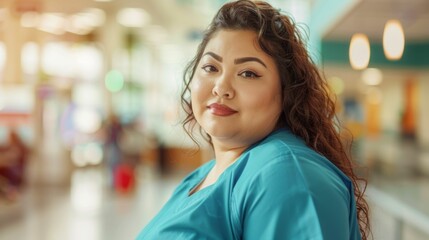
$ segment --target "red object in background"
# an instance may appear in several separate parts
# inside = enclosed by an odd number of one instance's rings
[[[9,126],[16,126],[20,125],[29,124],[31,120],[32,116],[31,113],[23,112],[1,112],[0,110],[0,125]]]
[[[115,190],[121,193],[127,193],[131,192],[134,188],[135,184],[135,175],[134,170],[130,165],[126,164],[119,164],[115,170],[114,182]]]

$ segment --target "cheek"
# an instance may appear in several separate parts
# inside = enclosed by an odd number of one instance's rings
[[[273,109],[274,109],[279,113],[281,112],[283,99],[282,98],[282,93],[281,86],[280,84],[276,84],[274,88],[268,93],[270,97],[268,101],[271,102],[268,104],[272,105]]]
[[[191,90],[191,100],[193,105],[194,105],[198,104],[199,100],[199,95],[201,95],[201,85],[198,80],[192,80],[190,88]]]
[[[252,97],[248,97],[247,100],[247,104],[248,106],[254,108],[252,109],[257,109],[260,111],[271,111],[280,112],[281,110],[281,95],[279,91],[272,91],[266,90],[268,91],[262,91],[256,94],[250,94],[254,96]]]
[[[206,101],[210,96],[210,90],[208,84],[204,84],[204,81],[202,81],[197,79],[193,79],[191,83],[190,89],[191,91],[191,100],[194,112],[197,111],[204,105]]]
[[[191,95],[192,99],[196,98],[202,100],[210,96],[212,88],[209,79],[206,79],[196,78],[192,80],[190,88],[191,90]]]

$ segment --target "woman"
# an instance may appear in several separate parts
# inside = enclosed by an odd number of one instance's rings
[[[194,127],[198,126],[214,149],[215,159],[202,166],[185,178],[160,212],[141,232],[137,239],[330,239],[367,239],[368,221],[368,208],[352,168],[352,163],[345,151],[334,124],[334,103],[329,97],[326,84],[310,58],[295,26],[288,17],[282,14],[265,2],[254,2],[245,0],[225,4],[216,15],[205,34],[195,57],[188,66],[185,76],[185,89],[181,97],[188,115],[183,124],[191,136]]]

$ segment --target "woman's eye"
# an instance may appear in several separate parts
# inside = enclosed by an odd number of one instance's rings
[[[214,66],[210,65],[206,65],[202,67],[203,70],[208,73],[215,72],[217,72],[217,70]]]
[[[239,75],[245,78],[259,78],[260,76],[255,73],[251,71],[245,71],[239,74]]]

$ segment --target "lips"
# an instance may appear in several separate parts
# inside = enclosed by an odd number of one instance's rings
[[[234,114],[238,112],[237,111],[225,105],[216,103],[215,103],[208,105],[208,108],[212,114],[219,116],[229,116]]]

